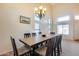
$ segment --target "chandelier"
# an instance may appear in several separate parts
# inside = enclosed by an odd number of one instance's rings
[[[46,8],[43,8],[43,6],[40,6],[37,8],[38,7],[34,8],[34,14],[40,18],[40,19],[44,17],[46,13]]]

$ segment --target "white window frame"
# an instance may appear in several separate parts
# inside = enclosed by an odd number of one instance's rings
[[[35,25],[34,24],[34,28],[35,32],[40,32],[40,18],[35,15],[34,14],[34,18],[35,24],[37,24],[35,23],[39,24],[39,29],[35,29]],[[35,17],[39,18],[39,21],[38,19],[37,21]]]
[[[79,20],[79,15],[76,15],[74,16],[75,20]]]
[[[65,17],[61,17],[57,19],[57,26],[60,25],[62,26],[62,32],[60,33],[58,33],[58,27],[57,30],[57,34],[60,34],[69,35],[69,31],[70,33],[69,29],[69,25],[70,17],[68,16],[63,16]],[[63,32],[64,28],[63,26],[65,25],[68,25],[68,33],[65,33]]]

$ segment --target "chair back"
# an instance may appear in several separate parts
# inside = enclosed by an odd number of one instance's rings
[[[60,49],[62,37],[62,35],[57,35],[56,38],[56,47],[58,52],[57,54],[59,57],[60,53]]]
[[[62,40],[62,35],[59,35],[59,39],[60,45]]]
[[[24,33],[24,38],[27,38],[31,36],[31,34],[29,33]]]
[[[61,43],[62,39],[62,35],[58,35],[59,36],[56,36],[57,45],[58,47]]]
[[[53,54],[53,49],[55,42],[54,43],[54,38],[50,38],[52,39],[49,39],[47,43],[47,47],[46,56],[52,56]]]
[[[50,32],[50,34],[55,34],[55,32]]]
[[[32,36],[36,36],[36,33],[32,33]]]
[[[16,46],[15,39],[11,37],[10,37],[13,49],[14,56],[18,56],[18,51]]]

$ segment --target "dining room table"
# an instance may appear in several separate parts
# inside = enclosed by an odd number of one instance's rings
[[[35,49],[36,45],[37,47],[38,45],[44,43],[42,42],[46,42],[53,37],[57,35],[55,35],[49,34],[44,36],[41,34],[38,35],[29,37],[30,38],[26,38],[20,39],[20,43],[21,41],[24,45],[29,47],[31,51],[31,55],[34,55]]]

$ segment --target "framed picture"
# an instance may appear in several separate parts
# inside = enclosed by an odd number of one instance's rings
[[[29,17],[21,16],[20,17],[20,23],[26,24],[30,24],[30,18]]]

